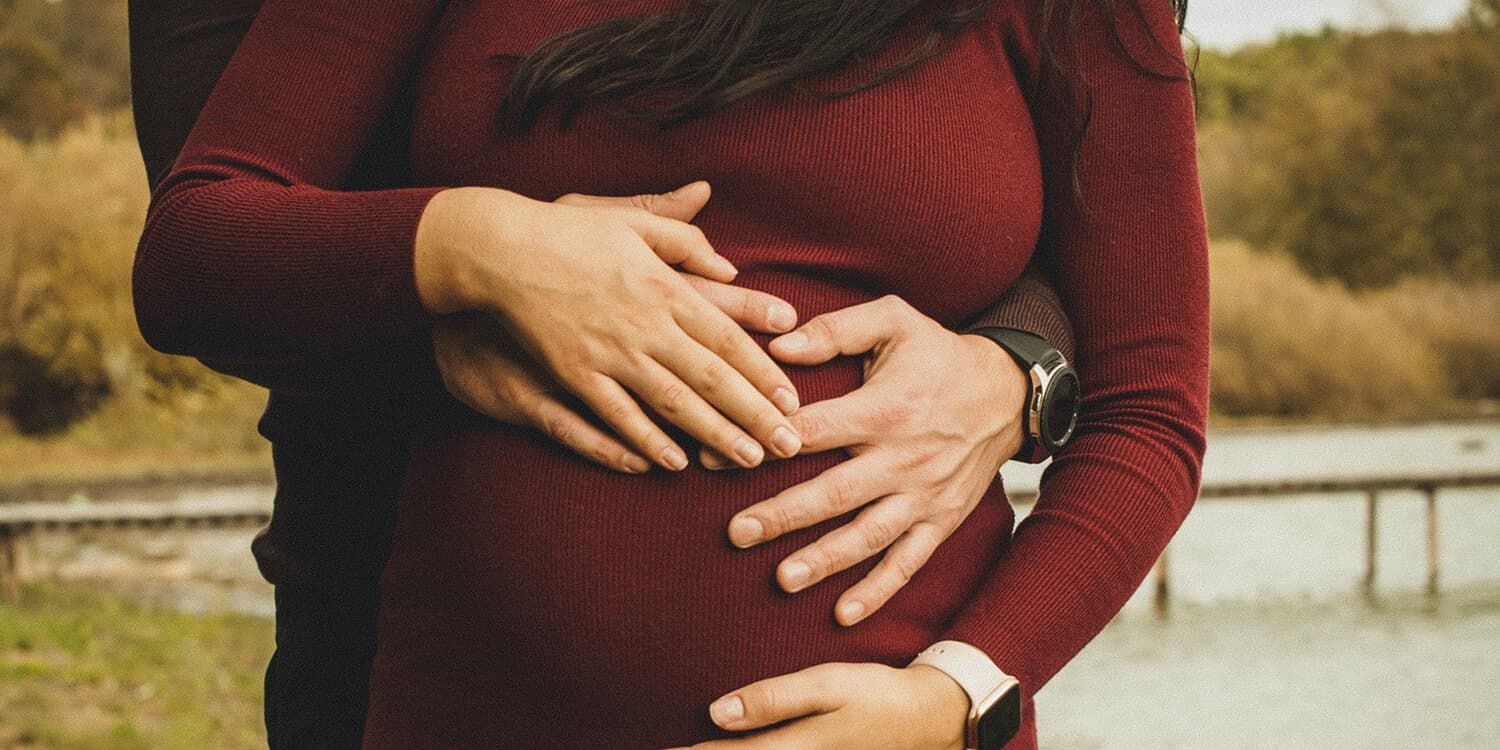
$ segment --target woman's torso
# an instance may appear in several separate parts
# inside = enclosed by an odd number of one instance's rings
[[[464,422],[428,430],[414,444],[382,598],[381,644],[373,678],[369,742],[381,746],[559,747],[603,739],[620,748],[684,744],[710,735],[707,702],[746,682],[827,661],[904,662],[935,638],[1004,549],[1014,519],[997,482],[972,516],[891,604],[853,628],[840,628],[831,618],[835,597],[870,569],[868,562],[792,597],[779,592],[773,579],[774,564],[846,518],[749,550],[735,550],[724,533],[731,514],[837,464],[841,454],[800,457],[751,470],[627,476],[601,470],[530,431]],[[672,130],[620,123],[586,110],[565,133],[548,118],[525,137],[501,132],[497,105],[520,56],[548,36],[609,16],[663,5],[496,0],[451,3],[418,76],[411,172],[419,184],[499,186],[543,200],[568,192],[614,195],[664,191],[699,178],[712,182],[715,196],[697,219],[712,243],[742,271],[737,283],[778,294],[796,306],[802,318],[894,293],[950,327],[987,306],[1011,283],[1028,259],[1040,221],[1040,181],[1035,142],[1025,101],[993,27],[970,28],[949,53],[872,90],[834,101],[794,92],[762,96]],[[861,383],[859,361],[842,357],[826,366],[788,371],[805,403],[842,395]],[[860,80],[860,70],[817,80],[818,89]]]

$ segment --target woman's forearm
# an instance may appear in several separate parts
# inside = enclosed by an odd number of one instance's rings
[[[1058,291],[1076,326],[1077,362],[1084,394],[1075,437],[1043,474],[1039,500],[978,593],[943,637],[975,644],[1032,691],[1044,683],[1104,626],[1133,592],[1195,501],[1203,450],[1207,405],[1208,343],[1207,244],[1195,163],[1193,105],[1169,4],[1152,3],[1149,32],[1129,10],[1112,19],[1095,4],[1080,11],[1078,49],[1092,95],[1092,118],[1077,160],[1082,204],[1073,192],[1072,113],[1033,106],[1042,148],[1048,207],[1042,247],[1057,270]],[[1015,14],[1035,13],[1034,3],[1019,3]],[[1033,62],[1038,41],[1027,42]]]

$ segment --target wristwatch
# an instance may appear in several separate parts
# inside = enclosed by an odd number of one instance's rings
[[[1039,449],[1044,456],[1050,456],[1063,447],[1072,436],[1078,415],[1080,396],[1079,378],[1060,352],[1041,337],[1018,329],[998,327],[981,327],[968,332],[988,338],[1008,352],[1027,374],[1030,382],[1023,411],[1027,438],[1020,455],[1027,455]]]
[[[926,665],[939,669],[956,681],[970,698],[970,708],[967,722],[965,746],[967,750],[1000,750],[1018,733],[1021,722],[1021,688],[1018,681],[998,668],[985,653],[974,647],[960,641],[940,641],[926,649],[911,662],[911,666]]]

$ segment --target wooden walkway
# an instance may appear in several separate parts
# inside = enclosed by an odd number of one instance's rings
[[[164,529],[262,526],[270,520],[269,492],[264,499],[229,499],[157,501],[111,501],[86,503],[42,502],[0,503],[0,599],[15,600],[24,571],[22,538],[37,531],[69,532],[90,529]],[[1206,501],[1336,494],[1362,494],[1366,497],[1364,591],[1373,593],[1377,579],[1378,535],[1378,512],[1382,494],[1390,492],[1419,492],[1425,496],[1426,524],[1427,593],[1438,594],[1441,574],[1438,517],[1440,493],[1445,490],[1478,487],[1500,487],[1500,468],[1490,471],[1422,475],[1405,472],[1400,475],[1337,475],[1277,481],[1218,480],[1206,476],[1199,496]],[[1170,603],[1170,546],[1155,565],[1153,586],[1155,607],[1165,613]],[[1026,503],[1036,500],[1035,491],[1013,490],[1009,493],[1013,502]]]

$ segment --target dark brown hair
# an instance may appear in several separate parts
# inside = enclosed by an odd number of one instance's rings
[[[881,51],[902,29],[920,19],[927,29],[925,37],[904,57],[860,83],[820,94],[831,97],[846,96],[883,83],[941,52],[962,28],[982,17],[996,0],[694,0],[665,13],[613,19],[564,33],[544,43],[520,61],[502,105],[502,118],[523,130],[531,128],[548,105],[561,107],[563,128],[583,106],[598,106],[625,117],[650,120],[667,129],[725,108],[748,97],[785,86],[799,86],[810,77],[849,68]],[[1043,0],[1033,23],[1042,42],[1042,76],[1036,85],[1072,99],[1081,115],[1078,132],[1087,127],[1087,84],[1079,71],[1074,35],[1082,2],[1099,2],[1114,20],[1117,2],[1127,2],[1144,25],[1143,0]],[[1162,71],[1141,62],[1133,49],[1125,52],[1142,71],[1162,77],[1186,78],[1187,70]],[[1180,32],[1188,0],[1171,0]],[[1166,41],[1157,39],[1158,47],[1167,51]]]

